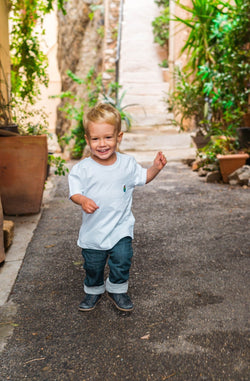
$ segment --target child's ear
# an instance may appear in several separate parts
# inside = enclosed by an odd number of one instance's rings
[[[120,132],[117,137],[118,144],[119,143],[120,143],[122,139],[123,136],[123,132]]]
[[[84,135],[85,139],[87,143],[87,145],[89,145],[90,146],[88,137],[86,136],[88,135]]]

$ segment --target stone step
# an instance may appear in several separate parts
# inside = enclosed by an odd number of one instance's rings
[[[146,81],[143,83],[136,83],[136,82],[128,84],[126,91],[126,96],[130,96],[141,95],[145,97],[150,97],[152,98],[156,96],[161,97],[162,97],[169,87],[168,83],[164,82],[157,83],[147,83]]]
[[[132,124],[134,125],[138,124],[147,125],[157,125],[166,124],[169,118],[168,112],[166,108],[166,104],[159,98],[155,97],[135,96],[129,96],[124,98],[123,105],[128,105],[135,104],[136,106],[127,107],[126,111],[132,116]]]
[[[124,153],[134,156],[137,161],[142,163],[145,162],[152,162],[157,152],[162,151],[166,156],[168,161],[179,161],[188,158],[194,159],[196,156],[196,148],[192,145],[191,133],[185,132],[178,132],[177,128],[173,126],[167,126],[163,124],[158,126],[147,126],[147,127],[140,125],[133,127],[131,132],[125,132],[119,148]]]
[[[126,151],[151,151],[166,150],[164,151],[173,150],[183,150],[191,148],[192,141],[190,133],[158,133],[152,134],[144,132],[132,132],[124,133],[122,141],[120,145],[120,149]]]
[[[124,82],[124,78],[126,78],[126,87],[131,85],[131,83],[134,84],[134,83],[141,84],[145,83],[145,82],[149,84],[162,83],[162,74],[161,70],[156,70],[149,72],[150,71],[143,69],[144,70],[139,69],[141,70],[136,73],[137,72],[127,70],[120,74],[120,84],[122,85]]]
[[[135,123],[143,125],[157,125],[166,123],[166,106],[162,100],[164,93],[168,91],[168,84],[163,81],[161,69],[158,65],[162,60],[162,52],[159,48],[158,44],[154,43],[152,24],[153,19],[159,14],[159,8],[153,0],[127,0],[124,4],[124,13],[122,29],[121,54],[120,65],[120,83],[122,86],[122,90],[126,90],[126,95],[124,98],[124,104],[139,104],[140,106],[127,111],[131,114]],[[131,18],[136,19],[136,23],[131,23]]]
[[[158,104],[159,102],[164,104],[166,109],[167,109],[167,105],[165,101],[164,103],[164,92],[155,94],[129,94],[127,91],[124,97],[124,104],[131,103],[147,104],[148,106]]]

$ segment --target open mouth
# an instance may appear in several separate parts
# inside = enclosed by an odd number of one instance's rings
[[[104,154],[108,152],[109,150],[109,148],[105,149],[101,149],[101,151],[99,148],[98,153]]]

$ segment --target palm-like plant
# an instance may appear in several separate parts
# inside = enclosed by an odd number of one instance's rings
[[[138,106],[138,104],[128,104],[123,106],[123,101],[126,94],[126,90],[122,92],[121,96],[120,97],[118,96],[120,88],[123,87],[116,82],[114,83],[110,83],[106,92],[105,89],[103,85],[103,91],[101,95],[102,97],[102,102],[107,103],[111,105],[118,110],[121,116],[121,120],[125,122],[127,130],[128,131],[129,131],[131,127],[132,117],[125,109],[130,108],[128,107]]]
[[[191,68],[193,73],[199,66],[210,63],[216,63],[213,54],[213,46],[216,42],[211,40],[211,30],[213,26],[213,21],[219,13],[223,13],[225,6],[222,2],[215,0],[192,0],[192,7],[185,6],[178,0],[177,5],[182,9],[186,11],[190,15],[186,19],[175,16],[174,20],[184,25],[190,29],[189,35],[182,49],[182,54],[185,50],[189,55],[189,60],[186,68]],[[218,3],[222,4],[220,8],[218,8]]]

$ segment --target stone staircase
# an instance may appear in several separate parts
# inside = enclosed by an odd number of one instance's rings
[[[131,132],[125,132],[120,148],[122,151],[132,155],[140,162],[151,162],[155,156],[156,152],[160,150],[164,152],[169,160],[180,160],[191,156],[195,156],[195,149],[191,145],[191,138],[189,133],[179,133],[176,127],[167,125],[171,115],[168,114],[166,102],[163,100],[169,88],[169,84],[163,81],[161,69],[158,65],[164,57],[162,51],[154,41],[152,26],[152,22],[155,17],[159,15],[159,9],[153,0],[124,0],[124,8],[121,47],[120,72],[120,83],[122,86],[122,92],[126,90],[126,94],[124,98],[123,105],[132,104],[136,103],[137,105],[126,109],[132,115],[133,121]]]
[[[131,132],[125,132],[119,148],[123,152],[134,156],[138,162],[152,162],[157,152],[162,151],[166,156],[168,161],[180,161],[187,158],[195,158],[196,154],[196,150],[192,143],[190,133],[184,132],[177,132],[175,128],[163,126],[152,126],[150,127],[134,126]]]
[[[124,11],[122,31],[120,67],[120,84],[123,86],[122,91],[126,90],[126,95],[124,99],[124,104],[138,104],[138,106],[129,108],[129,111],[133,117],[134,123],[139,126],[144,126],[161,125],[166,123],[167,117],[166,103],[162,100],[168,90],[168,83],[163,82],[161,68],[157,65],[163,60],[163,53],[157,44],[154,43],[154,38],[152,30],[152,21],[159,13],[159,9],[153,0],[125,0],[124,5]]]

